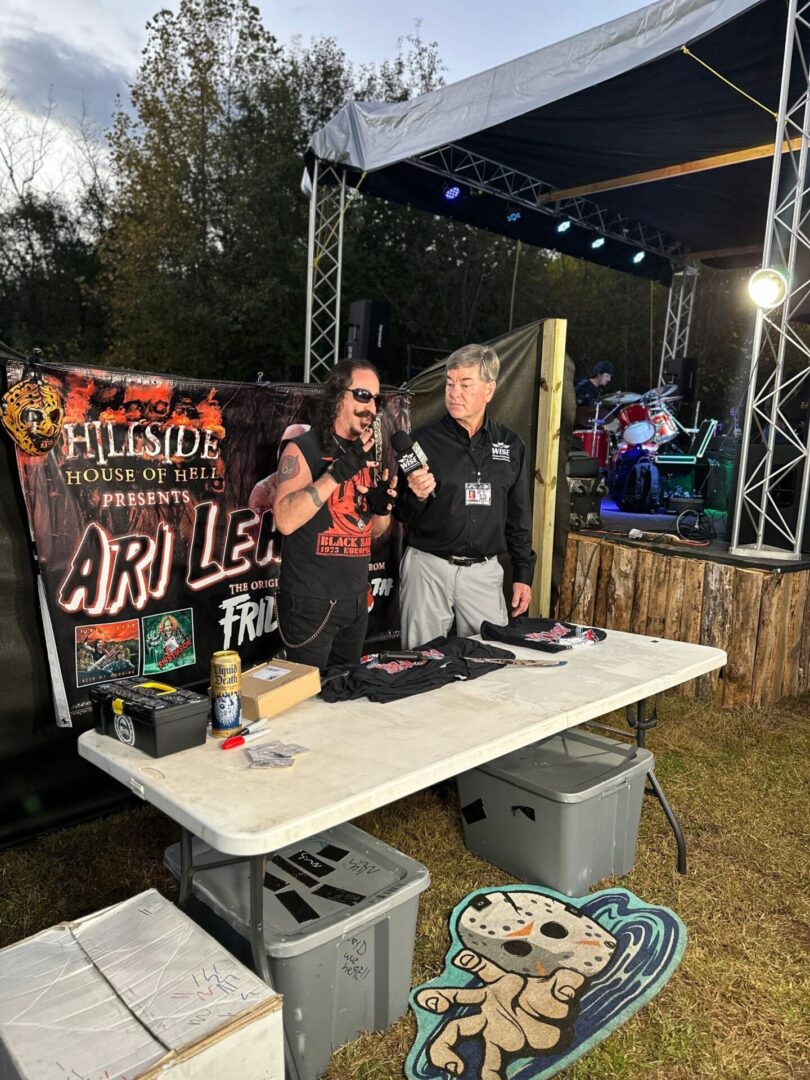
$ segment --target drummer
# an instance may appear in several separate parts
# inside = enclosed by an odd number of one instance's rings
[[[591,376],[582,379],[575,385],[576,405],[592,408],[599,402],[603,392],[603,388],[610,384],[613,373],[613,365],[606,361],[600,361],[593,367]]]

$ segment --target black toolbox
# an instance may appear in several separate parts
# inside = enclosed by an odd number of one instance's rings
[[[193,691],[178,688],[141,676],[96,685],[88,690],[93,710],[95,730],[136,748],[153,757],[160,757],[204,744],[210,712],[209,698]]]

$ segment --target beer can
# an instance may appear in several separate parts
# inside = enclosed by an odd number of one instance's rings
[[[241,661],[238,653],[232,650],[214,651],[211,660],[210,678],[211,686],[212,716],[212,733],[215,737],[224,738],[232,734],[242,726],[241,679]]]

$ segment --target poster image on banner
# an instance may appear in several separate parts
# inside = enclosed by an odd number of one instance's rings
[[[139,674],[140,668],[140,642],[139,625],[137,619],[111,623],[83,625],[75,627],[75,668],[77,688],[88,687],[100,683]]]
[[[16,447],[17,464],[58,665],[51,664],[58,723],[67,725],[90,717],[88,690],[107,661],[94,654],[107,647],[80,639],[80,631],[112,639],[124,624],[138,624],[128,640],[129,655],[109,659],[179,686],[206,687],[212,652],[237,649],[246,668],[270,660],[281,648],[273,606],[284,545],[272,517],[280,445],[316,422],[323,389],[316,385],[240,383],[45,363],[37,365],[36,375],[58,399],[64,422],[51,448],[36,455]],[[374,540],[370,554],[370,640],[381,640],[398,634],[397,601],[394,586],[402,541],[402,528],[397,523],[385,537]],[[392,431],[409,428],[408,394],[390,391],[382,414],[384,466],[397,467],[389,445]],[[9,385],[30,376],[30,367],[11,361],[7,366]]]
[[[144,657],[143,675],[162,674],[196,663],[194,643],[193,613],[190,607],[174,611],[148,616],[143,619]]]

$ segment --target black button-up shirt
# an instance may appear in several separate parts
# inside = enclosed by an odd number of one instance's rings
[[[471,439],[466,430],[446,414],[442,420],[419,429],[412,436],[427,458],[429,468],[437,480],[436,496],[422,502],[411,493],[404,476],[400,480],[401,495],[397,504],[397,516],[409,525],[409,544],[417,549],[440,556],[490,557],[507,551],[512,559],[514,583],[531,584],[536,556],[531,547],[532,533],[531,496],[524,444],[517,434],[494,420],[486,417],[482,427]],[[466,504],[466,485],[472,483],[490,484],[491,505]]]

